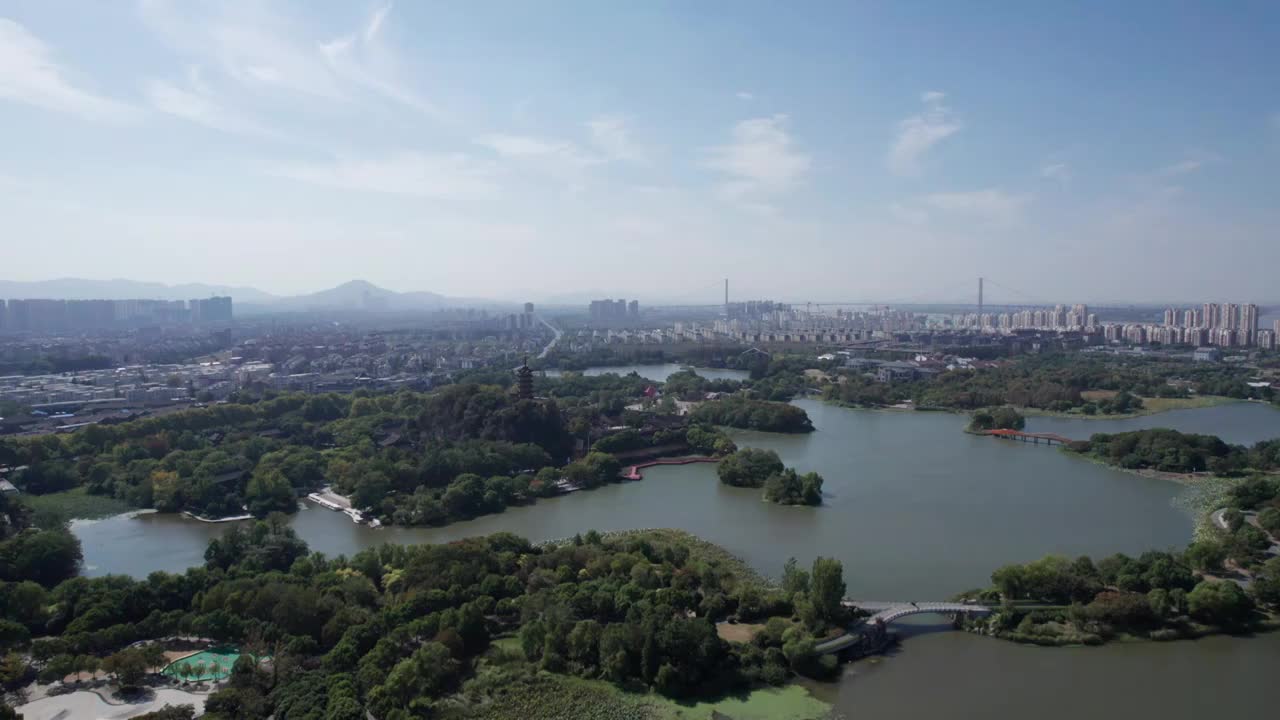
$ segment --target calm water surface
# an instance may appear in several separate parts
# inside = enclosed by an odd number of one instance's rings
[[[864,599],[933,600],[988,582],[990,572],[1003,563],[1033,559],[1048,553],[1102,555],[1184,545],[1190,537],[1192,520],[1172,505],[1180,486],[1114,471],[1049,448],[971,436],[960,431],[966,418],[952,414],[857,411],[801,400],[818,430],[803,436],[734,432],[739,445],[772,448],[800,471],[816,470],[826,477],[826,504],[819,508],[784,508],[761,502],[758,491],[720,486],[711,464],[654,468],[639,482],[613,485],[437,529],[397,528],[374,530],[353,524],[341,514],[309,506],[294,517],[294,527],[313,549],[332,555],[350,554],[376,543],[438,542],[499,531],[510,531],[536,540],[564,537],[593,528],[681,527],[721,544],[766,574],[777,575],[788,556],[806,563],[819,554],[842,559],[850,594]],[[1280,666],[1280,637],[1071,649],[1027,648],[955,632],[930,632],[928,626],[913,625],[900,652],[881,661],[854,664],[842,682],[819,689],[845,717],[996,717],[1076,718],[1080,716],[1202,718],[1210,711],[1259,715],[1280,701],[1280,685],[1267,682]],[[140,577],[154,570],[178,571],[201,562],[206,542],[224,529],[166,515],[150,514],[75,524],[84,545],[86,574],[124,573]],[[1031,419],[1029,426],[1070,436],[1155,426],[1217,433],[1236,443],[1280,435],[1280,412],[1249,403],[1118,421]]]
[[[1174,643],[1135,643],[1094,648],[1043,648],[1017,645],[963,633],[916,626],[905,631],[906,639],[895,654],[880,660],[849,665],[841,682],[811,686],[814,694],[834,704],[836,718],[888,720],[934,718],[1020,720],[1140,719],[1193,720],[1216,718],[1272,716],[1280,700],[1280,687],[1274,682],[1280,659],[1280,633],[1250,638],[1217,637]]]
[[[441,528],[392,528],[377,530],[353,524],[342,515],[308,505],[294,520],[295,529],[315,549],[332,555],[349,554],[379,542],[436,542],[508,530],[535,540],[568,536],[594,528],[676,527],[690,530],[735,552],[766,574],[777,574],[788,556],[806,563],[819,553],[843,560],[852,594],[869,599],[935,600],[987,582],[991,570],[1007,562],[1030,560],[1048,553],[1104,555],[1185,544],[1192,520],[1172,505],[1180,486],[1114,471],[1043,446],[1004,442],[960,433],[965,418],[949,414],[857,411],[801,400],[819,430],[805,435],[734,432],[739,444],[775,449],[789,466],[820,472],[827,479],[825,505],[819,508],[787,508],[761,502],[758,491],[722,486],[710,464],[652,468],[641,482],[613,485]],[[125,573],[140,576],[157,569],[177,571],[201,562],[205,544],[224,528],[151,513],[75,525],[84,545],[88,574]],[[1251,412],[1250,405],[1196,412]]]
[[[1168,428],[1184,432],[1217,435],[1228,443],[1249,445],[1261,441],[1280,437],[1280,409],[1269,404],[1249,402],[1239,402],[1215,407],[1172,411],[1122,420],[1093,419],[1089,420],[1055,417],[1028,417],[1026,429],[1030,431],[1059,433],[1076,440],[1087,440],[1093,433],[1110,433],[1155,428]]]

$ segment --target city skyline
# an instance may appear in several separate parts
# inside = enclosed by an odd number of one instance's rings
[[[1017,13],[950,6],[816,4],[802,14],[765,4],[648,4],[633,6],[385,3],[312,7],[299,2],[121,3],[21,2],[0,11],[0,100],[9,136],[24,138],[0,162],[0,211],[7,218],[6,277],[17,280],[86,275],[182,283],[209,279],[292,295],[362,277],[383,287],[508,300],[549,297],[564,291],[667,301],[733,277],[736,297],[941,301],[949,286],[983,274],[1054,300],[1170,302],[1188,296],[1276,301],[1265,269],[1280,264],[1273,171],[1280,154],[1280,101],[1271,78],[1280,8],[1264,4],[1230,10],[1212,3],[1026,7]]]

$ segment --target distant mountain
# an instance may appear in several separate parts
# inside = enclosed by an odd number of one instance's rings
[[[400,293],[382,288],[363,280],[353,280],[333,288],[305,295],[281,298],[269,305],[267,310],[322,310],[327,309],[380,311],[427,310],[442,308],[450,304],[448,299],[438,294],[429,292],[414,292]]]
[[[65,279],[29,282],[0,280],[0,299],[138,299],[187,300],[227,294],[232,297],[238,314],[250,315],[277,312],[292,312],[326,310],[359,311],[416,311],[463,307],[505,309],[514,307],[515,303],[466,298],[449,298],[436,293],[421,291],[401,293],[382,288],[363,280],[354,280],[326,290],[297,296],[277,296],[249,287],[235,287],[201,284],[166,285],[162,283],[142,282],[121,279],[107,280]]]
[[[0,299],[108,299],[113,300],[134,299],[185,300],[215,296],[231,296],[236,303],[270,303],[278,300],[275,296],[253,288],[210,285],[197,283],[174,285],[152,282],[142,282],[123,279],[95,280],[72,278],[53,279],[55,280],[25,282],[0,280]]]

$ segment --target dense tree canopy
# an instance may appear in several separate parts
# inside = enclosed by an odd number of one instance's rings
[[[537,671],[605,679],[679,698],[783,682],[795,672],[824,677],[835,670],[834,658],[820,659],[813,652],[813,631],[843,622],[844,579],[838,561],[815,560],[812,580],[796,598],[803,615],[798,619],[790,598],[764,583],[725,552],[677,531],[648,531],[606,536],[593,532],[562,545],[536,546],[506,533],[443,545],[383,546],[334,560],[308,552],[279,514],[231,531],[209,545],[206,565],[179,575],[158,572],[139,582],[125,577],[71,578],[49,591],[33,583],[0,583],[0,642],[29,651],[49,679],[99,666],[125,684],[138,683],[164,647],[137,641],[174,635],[197,635],[240,646],[245,653],[232,669],[229,685],[208,697],[205,716],[217,720],[363,718],[366,710],[381,718],[437,717],[446,707],[458,717],[484,717],[489,703]],[[728,619],[768,621],[771,630],[747,644],[721,640],[714,623]],[[180,708],[156,713],[157,718],[187,717]],[[494,646],[497,637],[509,637],[515,645]],[[269,669],[252,658],[270,654]]]
[[[801,408],[784,403],[750,399],[739,395],[735,395],[718,400],[706,402],[696,408],[691,415],[695,421],[709,424],[764,431],[794,433],[811,432],[814,428],[806,412]]]
[[[978,432],[996,429],[1003,429],[1022,430],[1025,426],[1025,418],[1010,406],[999,407],[980,410],[973,414],[969,427],[969,431]]]
[[[1092,456],[1115,466],[1130,469],[1154,469],[1159,471],[1184,473],[1209,471],[1222,474],[1235,474],[1247,470],[1268,471],[1280,468],[1280,456],[1276,452],[1280,442],[1275,440],[1261,442],[1250,448],[1226,443],[1216,436],[1185,433],[1170,429],[1156,428],[1113,434],[1095,434],[1087,441],[1072,443],[1070,449]]]
[[[770,476],[782,473],[785,468],[778,454],[771,450],[744,448],[722,458],[717,466],[717,473],[722,483],[738,487],[763,487]]]

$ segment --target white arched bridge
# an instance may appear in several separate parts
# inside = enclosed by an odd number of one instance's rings
[[[815,644],[815,651],[822,654],[837,652],[855,645],[864,631],[869,628],[879,628],[908,616],[922,614],[934,614],[954,617],[965,615],[984,616],[993,613],[992,608],[976,604],[949,602],[899,602],[859,601],[845,600],[844,605],[848,607],[854,607],[870,613],[869,617],[861,619],[842,636]]]

